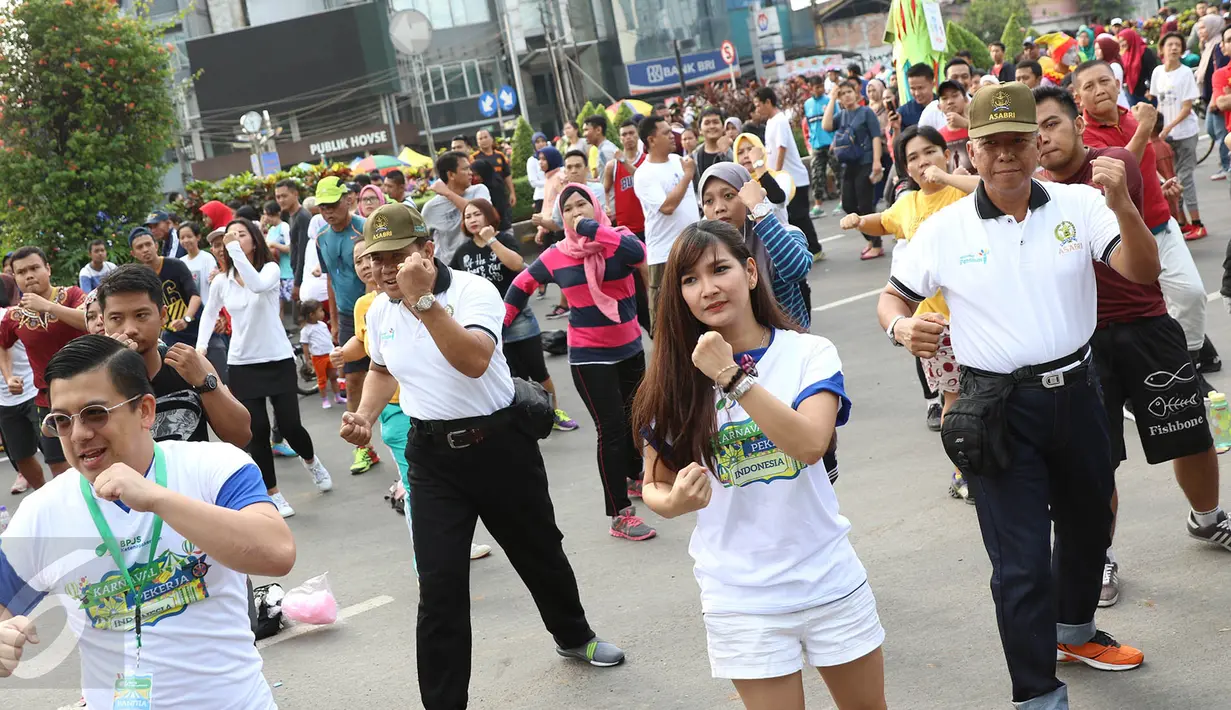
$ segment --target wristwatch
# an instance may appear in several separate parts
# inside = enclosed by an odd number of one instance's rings
[[[750,212],[752,219],[757,222],[772,213],[773,209],[771,204],[763,201],[752,208]]]
[[[183,320],[187,323],[192,323],[194,319],[193,316],[189,315],[184,315]]]
[[[435,296],[432,294],[426,294],[418,299],[415,303],[411,304],[411,309],[417,313],[423,313],[430,309],[435,302]]]
[[[766,163],[763,159],[754,162],[753,165],[754,169],[759,170],[765,167]]]
[[[218,388],[218,379],[214,373],[207,374],[203,384],[192,388],[197,394],[205,394],[214,391]]]
[[[894,334],[894,330],[899,321],[907,318],[907,316],[899,315],[892,319],[892,320],[886,331],[886,334],[895,347],[905,347],[902,343],[897,340]]]

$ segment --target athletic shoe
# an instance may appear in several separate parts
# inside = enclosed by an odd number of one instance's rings
[[[844,216],[846,213],[841,207],[837,207],[830,213],[834,216]]]
[[[970,493],[968,484],[965,480],[963,475],[958,471],[954,471],[951,476],[951,483],[949,489],[949,493],[952,498],[965,500],[968,503],[973,504],[974,500],[972,494]]]
[[[318,457],[310,463],[304,459],[303,464],[312,476],[315,484],[320,492],[326,492],[332,490],[332,480],[328,471]]]
[[[325,396],[322,400],[322,404],[321,405],[323,409],[328,409],[332,408],[332,403],[328,397],[329,396]]]
[[[619,512],[620,514],[612,518],[610,532],[611,536],[636,541],[642,541],[656,536],[656,531],[635,514],[635,509],[632,505]]]
[[[27,491],[29,487],[28,482],[20,472],[18,474],[11,488],[10,493],[15,495],[23,493]]]
[[[1106,632],[1098,630],[1090,641],[1081,645],[1058,644],[1057,660],[1063,662],[1080,662],[1098,670],[1113,671],[1124,671],[1140,667],[1145,655],[1138,649],[1120,644]]]
[[[812,254],[812,260],[814,264],[826,260],[826,254],[823,250]]]
[[[355,475],[362,474],[370,470],[373,464],[369,455],[367,447],[356,447],[353,451],[353,462],[350,468],[350,474]]]
[[[339,392],[334,394],[333,400],[335,404],[347,404],[347,399],[344,394]]]
[[[610,667],[618,665],[624,661],[625,655],[623,650],[610,643],[602,641],[596,637],[583,646],[567,649],[557,647],[557,653],[562,657],[578,659],[597,667]]]
[[[627,487],[627,494],[629,498],[642,498],[643,484],[643,480],[629,480]]]
[[[1190,512],[1187,523],[1188,532],[1190,536],[1222,547],[1231,551],[1231,520],[1224,511],[1220,511],[1217,523],[1203,527],[1198,524],[1194,512]]]
[[[927,409],[926,421],[928,428],[932,431],[937,432],[941,431],[943,407],[939,402],[929,402]]]
[[[536,296],[536,300],[542,300],[546,298],[547,287],[544,285],[537,290]]]
[[[1222,181],[1227,179],[1227,172],[1220,171],[1211,175],[1210,178],[1211,181]]]
[[[810,217],[814,219],[818,219],[824,217],[824,211],[822,207],[818,205],[814,205],[810,211]]]
[[[373,465],[381,463],[381,460],[377,452],[373,446],[369,445],[366,448],[369,459]]]
[[[490,554],[492,549],[489,545],[472,543],[471,545],[470,558],[472,561],[484,558]]]
[[[1098,607],[1103,608],[1109,607],[1114,605],[1118,602],[1119,594],[1118,563],[1111,562],[1110,560],[1105,560],[1102,581],[1102,585]],[[1190,517],[1190,532],[1192,522]]]
[[[271,495],[271,499],[280,515],[283,518],[288,518],[295,515],[295,511],[286,500],[282,493],[278,492]]]
[[[569,417],[569,416],[563,409],[555,409],[555,419],[553,425],[553,429],[563,431],[573,431],[580,428],[576,421]]]
[[[285,442],[279,442],[271,445],[272,451],[275,456],[290,457],[296,457],[297,455],[295,451]]]
[[[1201,239],[1208,236],[1208,232],[1204,226],[1196,226],[1190,225],[1189,229],[1183,232],[1184,239],[1187,241],[1192,241]]]
[[[548,319],[557,319],[567,317],[569,313],[569,308],[564,306],[556,305],[545,317]]]

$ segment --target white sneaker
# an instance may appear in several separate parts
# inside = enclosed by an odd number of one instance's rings
[[[279,492],[271,495],[272,502],[273,502],[282,518],[288,518],[295,515],[295,511],[290,505],[282,494]]]
[[[326,492],[332,490],[332,481],[331,476],[317,456],[311,463],[301,459],[304,466],[312,476],[317,487],[320,492]]]
[[[476,560],[481,559],[489,555],[492,549],[489,545],[472,543],[471,547],[470,560]]]
[[[27,481],[21,473],[18,474],[11,488],[10,493],[15,495],[23,493],[27,491],[29,486]]]

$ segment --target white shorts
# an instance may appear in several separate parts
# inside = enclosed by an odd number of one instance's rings
[[[882,645],[885,635],[877,614],[875,600],[867,581],[848,596],[824,605],[786,614],[704,613],[712,677],[736,680],[775,678],[793,674],[803,668],[803,653],[807,656],[808,665],[815,667],[837,666],[862,658]]]

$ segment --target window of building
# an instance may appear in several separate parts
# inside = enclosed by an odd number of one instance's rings
[[[445,2],[438,0],[393,0],[392,5],[394,10],[418,10],[428,17],[434,29],[447,29],[492,21],[492,15],[488,4],[489,0],[452,0]]]
[[[427,67],[428,92],[431,103],[440,103],[478,97],[482,92],[498,90],[497,69],[494,58],[484,60],[467,60],[462,62],[442,65],[434,65]]]

